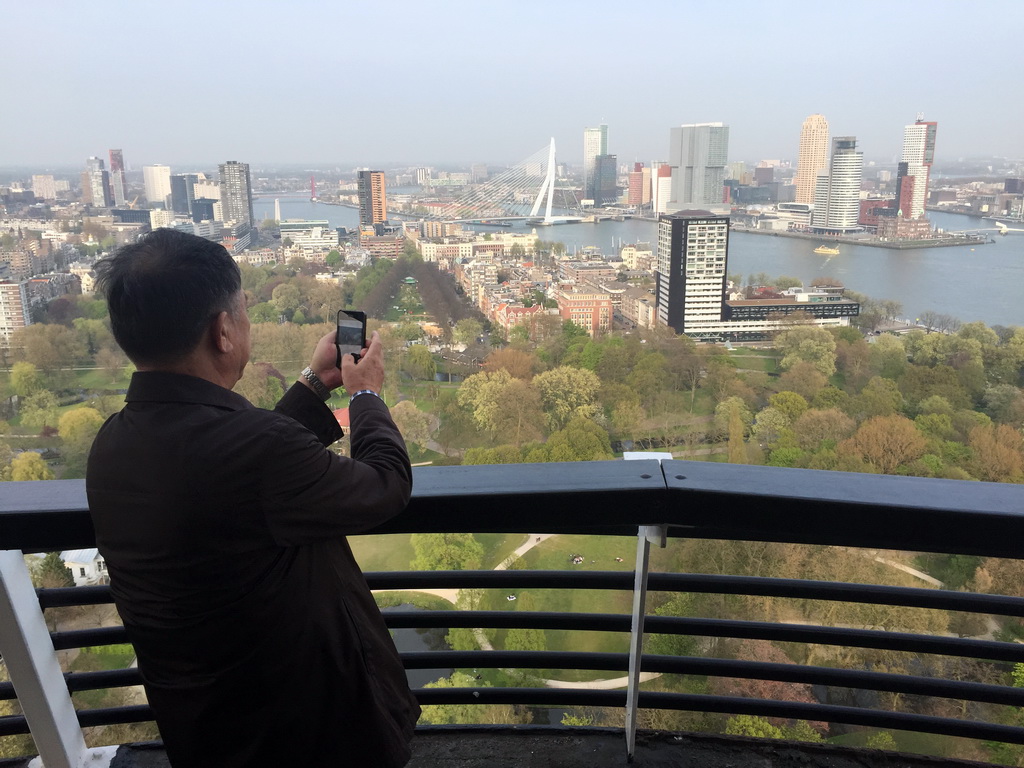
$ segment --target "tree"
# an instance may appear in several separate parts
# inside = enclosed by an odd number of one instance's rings
[[[468,346],[475,342],[478,337],[483,333],[483,325],[479,321],[469,318],[458,320],[453,330],[453,339],[455,343]]]
[[[838,409],[811,409],[802,414],[793,424],[792,429],[798,444],[803,449],[809,451],[818,451],[826,442],[834,446],[840,441],[852,435],[856,428],[856,422]]]
[[[509,441],[515,446],[519,446],[526,442],[540,439],[545,421],[539,391],[529,383],[521,379],[512,379],[496,394],[495,409],[491,418],[491,430],[494,438]]]
[[[432,354],[426,346],[419,344],[415,344],[408,347],[403,363],[403,369],[414,378],[422,380],[434,381],[437,371],[437,366]]]
[[[50,552],[36,562],[31,569],[32,584],[37,588],[58,588],[75,587],[73,572],[65,565],[58,552]]]
[[[971,465],[973,475],[983,480],[995,482],[1024,482],[1024,438],[1019,431],[1006,424],[979,426],[971,430],[969,444],[975,455]]]
[[[505,650],[512,651],[543,651],[547,650],[545,634],[543,630],[532,628],[514,628],[508,630],[505,640]]]
[[[794,364],[779,377],[778,384],[781,390],[794,392],[809,401],[815,398],[828,384],[828,380],[813,364],[801,361]]]
[[[111,383],[116,382],[118,377],[124,370],[127,360],[122,352],[118,349],[112,346],[105,346],[96,352],[96,364],[106,372],[110,377]]]
[[[921,457],[924,453],[927,446],[927,441],[910,420],[899,415],[873,417],[864,422],[853,436],[839,445],[840,453],[858,457],[871,464],[884,474],[894,474],[897,468]]]
[[[73,450],[84,452],[89,448],[96,434],[105,421],[104,417],[95,408],[85,407],[79,407],[68,411],[61,415],[58,422],[58,431],[65,445]]]
[[[10,385],[12,392],[20,397],[24,397],[32,394],[42,388],[42,376],[36,366],[29,362],[23,361],[14,363],[10,373]]]
[[[301,301],[300,297],[299,290],[296,286],[290,283],[282,283],[273,289],[271,303],[276,311],[280,314],[290,316],[298,307]]]
[[[531,379],[540,362],[534,354],[515,347],[508,347],[492,351],[483,362],[484,371],[492,372],[503,369],[513,377],[526,380]]]
[[[554,429],[563,427],[576,416],[591,417],[596,414],[598,407],[596,401],[601,382],[593,371],[566,366],[562,366],[534,376],[533,383],[539,391],[544,409],[548,416],[549,425]]]
[[[41,455],[33,451],[26,451],[14,457],[9,468],[11,481],[25,481],[48,480],[54,479],[54,474],[46,464]]]
[[[427,705],[422,708],[421,722],[437,725],[494,724],[524,724],[533,721],[529,710],[509,705],[448,704]],[[425,688],[473,688],[490,687],[490,683],[475,679],[467,673],[456,671],[449,677],[440,679],[435,682],[426,684]]]
[[[792,422],[798,419],[802,414],[808,410],[809,405],[806,399],[797,393],[789,391],[782,391],[769,398],[770,405],[781,412]]]
[[[411,565],[414,570],[473,570],[480,567],[484,553],[483,546],[469,533],[425,533],[411,535],[411,542],[416,555]]]
[[[531,450],[526,457],[526,462],[556,462],[605,460],[613,458],[608,433],[602,428],[586,417],[577,416],[563,429],[553,433],[546,443]]]
[[[38,390],[24,398],[21,405],[21,424],[33,428],[42,429],[47,426],[56,427],[59,417],[57,396],[48,390]]]
[[[737,715],[727,720],[724,731],[725,735],[737,735],[756,738],[765,738],[780,739],[784,738],[784,732],[764,718],[748,715]]]
[[[391,408],[391,414],[398,428],[406,442],[416,444],[422,449],[426,449],[430,440],[431,428],[431,418],[429,414],[418,409],[411,400],[403,400]]]
[[[785,370],[801,361],[811,363],[823,375],[828,377],[836,372],[836,340],[826,329],[815,326],[799,326],[779,333],[776,337],[775,346],[784,355],[779,367]]]
[[[336,249],[332,249],[327,255],[324,262],[330,267],[335,267],[343,261],[343,258],[340,252]]]

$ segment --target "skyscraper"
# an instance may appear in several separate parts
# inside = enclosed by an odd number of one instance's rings
[[[364,170],[358,172],[357,186],[358,190],[360,224],[369,226],[384,222],[387,218],[385,175],[383,171]]]
[[[672,211],[697,207],[721,205],[723,201],[723,188],[726,177],[728,150],[729,128],[722,123],[688,124],[670,130],[669,164],[671,168],[672,184],[667,210]]]
[[[817,174],[827,168],[829,159],[829,127],[824,115],[814,114],[806,118],[802,126],[799,148],[797,172],[794,180],[796,197],[794,202],[814,204]]]
[[[170,166],[158,164],[143,166],[143,172],[145,195],[150,204],[169,207],[171,191],[170,180]]]
[[[812,228],[824,233],[841,234],[859,229],[860,192],[863,170],[863,154],[856,150],[856,137],[845,136],[833,138],[829,168],[817,175],[812,224]]]
[[[104,168],[104,161],[96,157],[89,157],[86,162],[86,169],[82,174],[82,192],[83,202],[98,207],[111,207],[112,203],[110,188],[110,179],[109,174]]]
[[[617,174],[617,155],[602,154],[595,157],[595,169],[594,173],[595,179],[594,201],[596,206],[602,206],[615,203],[618,199]]]
[[[127,188],[123,156],[122,149],[111,149],[108,151],[110,164],[110,178],[114,203],[118,207],[124,206],[126,202]]]
[[[191,209],[195,198],[194,193],[194,185],[198,178],[198,174],[173,174],[171,178],[171,207],[174,212],[187,215],[191,213]]]
[[[658,324],[671,327],[677,333],[696,334],[719,331],[723,317],[723,302],[725,298],[729,226],[729,216],[717,216],[707,210],[687,210],[660,216],[658,228],[657,268],[655,273]]]
[[[924,215],[930,172],[934,157],[937,129],[937,122],[926,122],[921,117],[914,124],[905,126],[903,153],[902,159],[907,165],[906,175],[914,178],[912,197],[912,204],[909,210],[903,209],[903,215],[907,218],[918,218]]]
[[[608,151],[608,125],[601,125],[595,128],[585,128],[583,137],[584,143],[584,197],[588,199],[595,199],[597,192],[596,158],[600,155],[606,155]]]
[[[218,166],[219,170],[221,197],[221,202],[223,206],[223,219],[226,223],[245,224],[252,226],[254,219],[251,189],[249,164],[236,161],[229,161]]]

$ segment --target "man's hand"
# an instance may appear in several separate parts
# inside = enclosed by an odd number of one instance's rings
[[[342,385],[342,372],[336,366],[337,356],[336,331],[332,330],[318,341],[309,366],[328,389],[333,390]],[[299,381],[308,386],[308,382],[300,376]],[[351,359],[351,355],[345,356]]]
[[[350,394],[363,389],[368,389],[380,394],[384,381],[383,349],[378,332],[374,331],[367,347],[363,349],[357,364],[352,355],[348,354],[342,356],[341,379],[346,389]]]

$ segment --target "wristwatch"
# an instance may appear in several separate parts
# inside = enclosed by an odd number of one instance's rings
[[[317,375],[313,371],[308,365],[302,370],[301,375],[308,383],[316,394],[325,402],[329,399],[331,392]]]
[[[379,393],[371,389],[363,389],[357,391],[350,394],[350,401],[356,397],[360,395],[368,394],[377,397],[378,399],[382,399]]]

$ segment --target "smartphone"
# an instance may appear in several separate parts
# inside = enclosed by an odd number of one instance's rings
[[[363,311],[351,310],[339,310],[337,316],[337,333],[336,337],[337,355],[337,367],[341,368],[342,355],[351,354],[358,360],[362,350],[366,345],[366,315]]]

